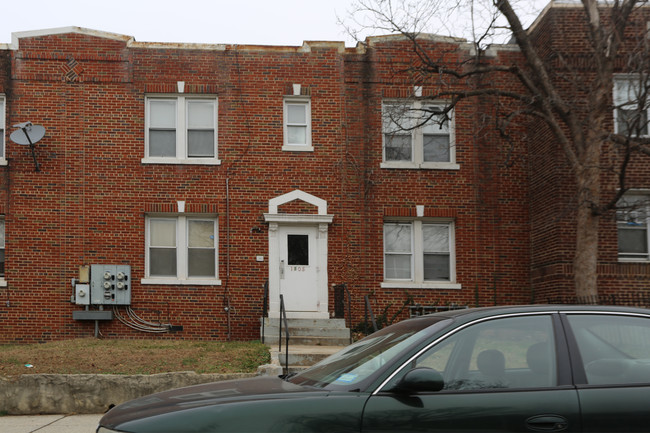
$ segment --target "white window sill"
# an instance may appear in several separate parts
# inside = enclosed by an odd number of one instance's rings
[[[387,281],[381,283],[381,288],[394,289],[429,289],[452,290],[458,290],[462,289],[462,285],[458,283],[444,282],[431,282],[393,281]]]
[[[389,169],[415,169],[438,170],[460,170],[460,165],[455,163],[447,162],[425,162],[421,163],[407,162],[383,162],[380,164],[380,168]]]
[[[7,282],[4,277],[0,277],[0,287],[7,287]]]
[[[314,147],[310,145],[290,145],[286,144],[282,146],[282,151],[301,152],[312,152],[314,151]]]
[[[8,164],[8,160],[6,158],[2,157],[0,157],[0,166],[7,166]]]
[[[162,164],[185,165],[220,165],[222,160],[214,158],[195,158],[187,159],[173,158],[153,157],[151,158],[142,158],[141,161],[144,164]]]
[[[221,279],[186,279],[164,278],[141,278],[141,284],[146,285],[221,285]]]
[[[618,260],[619,263],[633,263],[646,264],[650,264],[650,259],[646,258],[623,258],[619,257]]]

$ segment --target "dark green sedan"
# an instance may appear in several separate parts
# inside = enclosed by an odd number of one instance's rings
[[[125,432],[137,433],[236,432],[552,432],[650,432],[650,310],[596,306],[527,306],[458,310],[410,319],[383,329],[296,375],[285,377],[263,377],[201,385],[159,393],[125,403],[112,409],[101,419],[98,433]]]

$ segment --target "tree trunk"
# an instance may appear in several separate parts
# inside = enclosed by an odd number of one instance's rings
[[[579,303],[597,304],[598,298],[597,273],[599,216],[594,214],[591,209],[586,203],[582,203],[579,207],[577,212],[576,231],[576,252],[574,260],[574,274],[575,292]]]
[[[586,142],[582,147],[581,160],[581,165],[576,174],[578,205],[576,215],[576,250],[574,260],[574,273],[575,293],[579,303],[598,304],[598,296],[597,275],[599,227],[600,215],[598,211],[600,200],[600,193],[601,189],[599,164],[601,151],[601,141],[595,136],[594,129],[587,131]]]

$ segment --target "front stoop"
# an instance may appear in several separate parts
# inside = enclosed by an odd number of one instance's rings
[[[288,362],[290,372],[295,372],[306,368],[349,345],[350,341],[350,330],[346,328],[344,319],[288,319],[289,335]],[[287,356],[285,353],[284,328],[281,348],[278,343],[279,327],[279,319],[264,318],[264,343],[269,345],[271,350],[272,364],[280,365],[283,369],[286,364]]]

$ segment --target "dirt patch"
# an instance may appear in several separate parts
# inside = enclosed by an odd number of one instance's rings
[[[254,373],[259,365],[267,364],[270,360],[268,347],[258,342],[207,342],[156,340],[113,340],[84,338],[39,344],[17,345],[0,345],[0,376],[9,377],[25,374],[119,374],[123,375],[152,374],[182,371],[193,371],[197,373]]]

